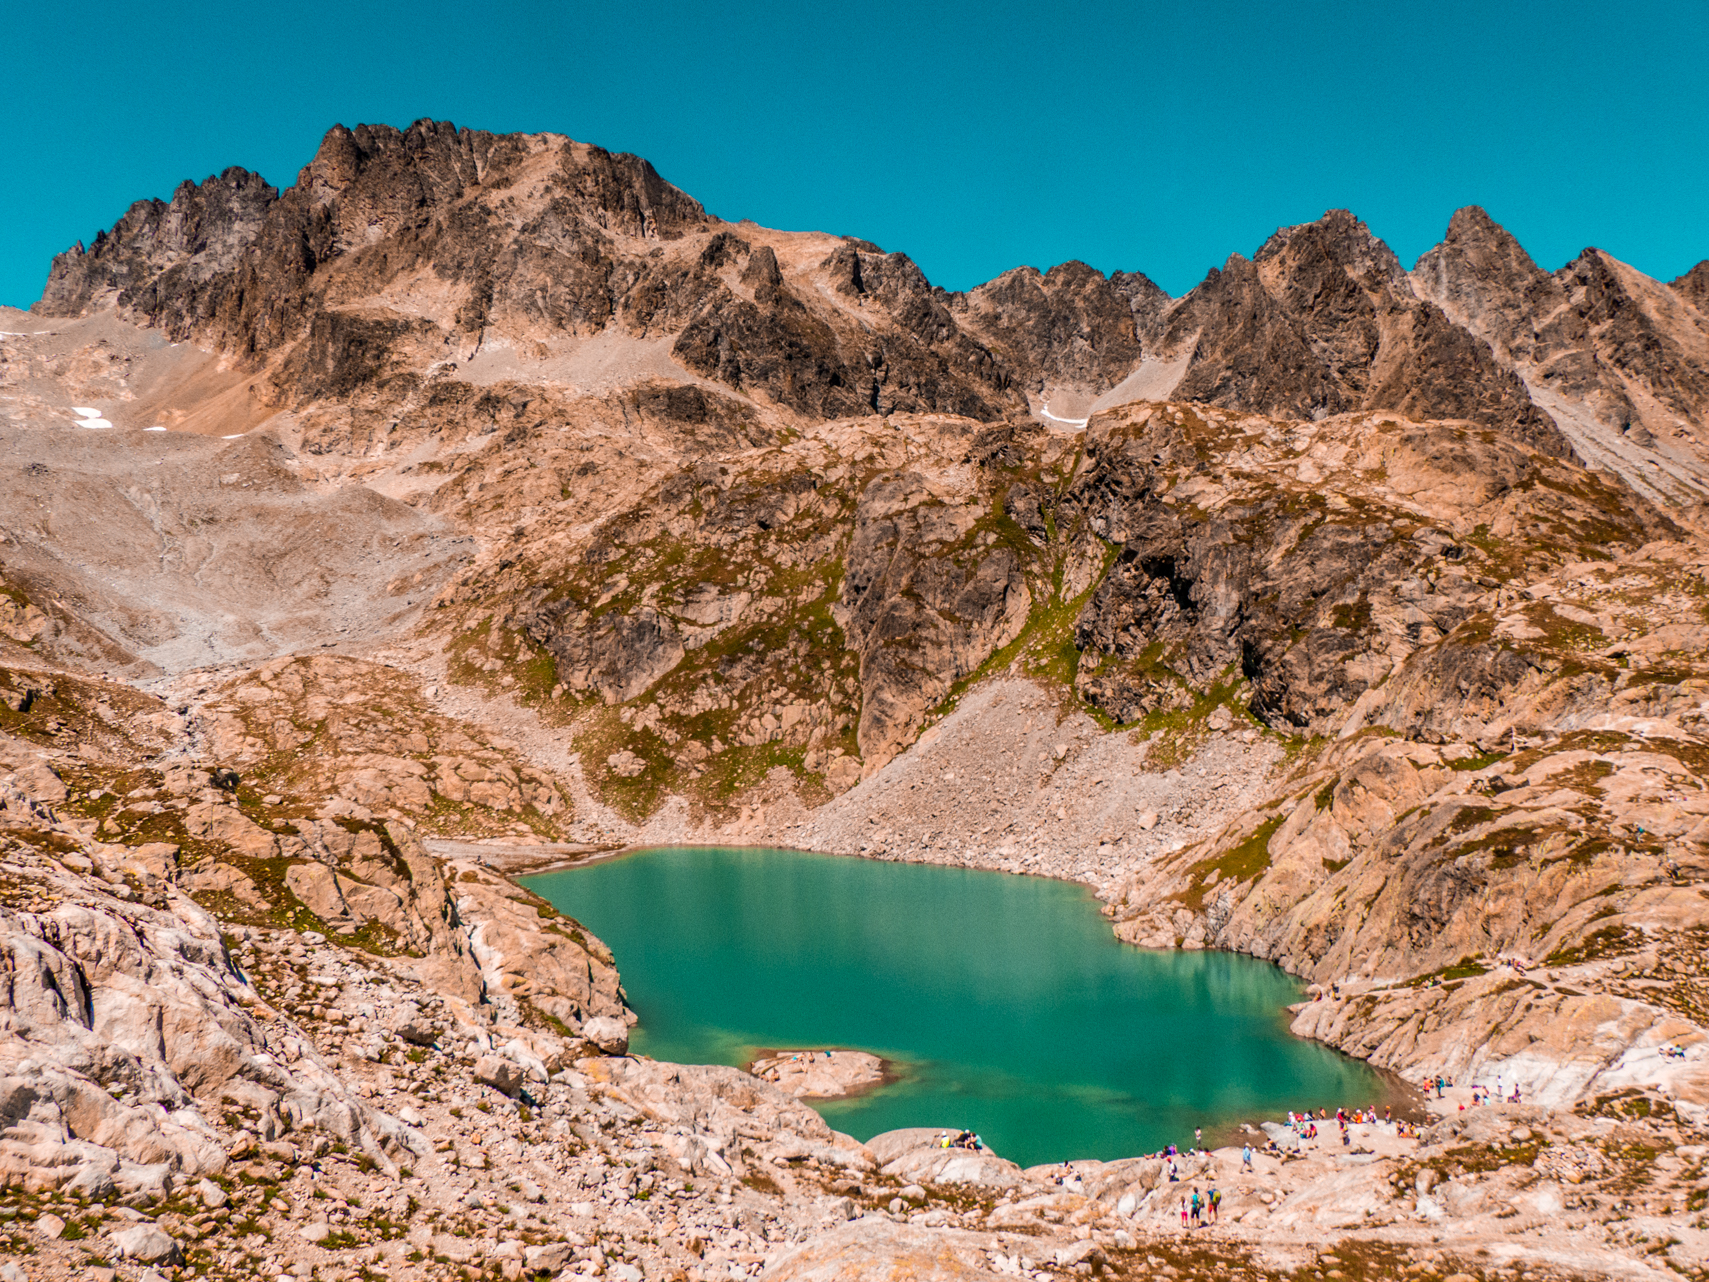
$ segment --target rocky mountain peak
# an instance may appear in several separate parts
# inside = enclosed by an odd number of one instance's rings
[[[1698,500],[1709,481],[1709,468],[1694,450],[1694,429],[1703,425],[1709,398],[1709,330],[1692,320],[1689,290],[1667,289],[1592,246],[1552,274],[1538,267],[1516,239],[1478,207],[1456,211],[1443,241],[1420,258],[1411,275],[1414,288],[1462,328],[1487,344],[1500,362],[1515,372],[1534,403],[1545,409],[1585,462],[1617,472],[1645,496],[1661,501]]]
[[[1449,271],[1451,265],[1458,274],[1505,278],[1511,282],[1529,282],[1544,274],[1516,238],[1478,206],[1465,206],[1452,215],[1442,242],[1421,256],[1413,271],[1414,283],[1427,271]]]
[[[1502,359],[1523,359],[1527,351],[1529,326],[1522,319],[1540,310],[1545,314],[1559,304],[1550,277],[1536,265],[1517,240],[1480,207],[1468,205],[1453,214],[1443,241],[1420,257],[1410,276],[1417,294],[1440,307],[1452,319],[1487,341]]]
[[[1317,272],[1333,268],[1362,279],[1368,289],[1379,284],[1395,291],[1410,293],[1402,283],[1405,273],[1393,251],[1370,231],[1369,227],[1348,210],[1331,210],[1314,222],[1277,230],[1260,248],[1254,260],[1266,272],[1274,272],[1277,279],[1311,278]]]
[[[1461,247],[1489,244],[1499,246],[1503,252],[1523,257],[1528,264],[1532,261],[1515,238],[1479,205],[1468,205],[1457,209],[1451,216],[1444,238],[1444,244]]]
[[[1691,304],[1706,315],[1709,315],[1709,258],[1698,264],[1688,272],[1671,282],[1671,287]]]
[[[1191,354],[1174,396],[1238,409],[1313,418],[1382,406],[1411,416],[1464,418],[1506,431],[1547,452],[1565,456],[1571,449],[1509,370],[1502,367],[1488,347],[1430,303],[1420,300],[1394,253],[1348,211],[1332,211],[1316,222],[1276,232],[1250,261],[1236,254],[1170,310],[1157,346],[1165,352]]]
[[[160,281],[199,282],[233,269],[245,249],[254,239],[279,193],[259,175],[235,166],[198,184],[187,180],[179,184],[169,201],[150,199],[135,202],[110,231],[99,232],[86,251],[81,242],[54,259],[43,295],[32,310],[44,315],[76,316],[116,304],[122,311],[147,308],[146,296]]]
[[[1041,273],[1031,266],[1014,269],[954,300],[957,317],[1014,367],[1029,371],[1032,390],[1041,391],[1048,386],[1066,386],[1101,391],[1122,381],[1143,353],[1131,293],[1083,262],[1069,261]]]

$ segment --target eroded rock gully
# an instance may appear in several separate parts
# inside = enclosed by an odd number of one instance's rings
[[[551,135],[502,137],[425,123],[337,130],[283,193],[239,169],[181,189],[56,260],[42,303],[0,326],[0,1044],[0,1272],[7,1278],[186,1276],[729,1278],[1032,1276],[1647,1277],[1703,1274],[1709,912],[1709,554],[1701,539],[1709,330],[1701,268],[1664,285],[1592,249],[1551,274],[1474,208],[1410,272],[1349,213],[1283,231],[1174,300],[1137,273],[1021,269],[958,295],[868,241],[721,223],[641,161]],[[1294,1029],[1415,1080],[1441,1072],[1457,1081],[1420,1137],[1374,1121],[1299,1151],[1274,1119],[1250,1171],[1232,1147],[1166,1164],[1148,1157],[1021,1171],[998,1155],[937,1148],[935,1130],[851,1141],[790,1095],[743,1072],[629,1058],[620,958],[501,873],[658,840],[765,843],[1075,878],[1094,887],[1121,938],[1145,947],[1234,948],[1277,961],[1309,985]],[[1219,1226],[1182,1232],[1177,1202],[1194,1181],[1225,1192]],[[1470,1105],[1496,1081],[1524,1102]]]

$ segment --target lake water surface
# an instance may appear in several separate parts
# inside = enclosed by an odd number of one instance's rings
[[[1084,1157],[1110,1159],[1192,1142],[1195,1125],[1211,1132],[1309,1107],[1383,1103],[1386,1085],[1368,1066],[1288,1034],[1285,1005],[1301,998],[1295,981],[1268,963],[1225,953],[1143,951],[1119,943],[1085,886],[1032,877],[775,850],[669,847],[525,879],[528,886],[583,923],[611,946],[639,1024],[633,1050],[672,1062],[744,1064],[757,1048],[849,1047],[894,1060],[901,1079],[862,1097],[813,1103],[832,1125],[861,1139],[901,1126],[974,1129],[999,1153],[1026,1165]]]

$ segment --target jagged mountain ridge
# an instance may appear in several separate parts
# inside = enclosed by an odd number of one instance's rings
[[[685,382],[701,380],[812,419],[897,411],[953,413],[987,421],[1035,407],[1075,419],[1140,375],[1139,393],[1291,418],[1386,408],[1417,418],[1462,418],[1615,471],[1649,497],[1697,501],[1709,472],[1696,447],[1709,413],[1709,318],[1703,313],[1705,266],[1665,287],[1593,249],[1550,277],[1479,208],[1459,211],[1442,242],[1409,273],[1365,225],[1343,210],[1275,234],[1250,260],[1237,254],[1179,300],[1136,273],[1105,277],[1082,264],[1017,269],[964,294],[933,287],[908,257],[853,239],[723,224],[641,161],[550,135],[495,135],[424,121],[408,128],[334,128],[294,185],[281,194],[239,168],[131,209],[111,231],[56,258],[38,313],[73,317],[112,304],[122,316],[224,349],[271,375],[271,399],[282,407],[364,391],[382,417],[421,392],[421,369],[505,346],[546,360],[598,335],[651,344]]]

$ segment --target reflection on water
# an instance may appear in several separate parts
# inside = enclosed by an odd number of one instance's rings
[[[528,886],[587,925],[611,947],[640,1023],[632,1049],[665,1061],[742,1064],[760,1047],[844,1046],[871,1051],[894,1061],[901,1079],[865,1096],[816,1104],[833,1126],[862,1138],[900,1126],[942,1126],[977,1130],[996,1151],[1025,1165],[1081,1157],[1112,1158],[1190,1142],[1196,1125],[1209,1130],[1295,1108],[1382,1103],[1384,1085],[1367,1067],[1287,1034],[1285,1004],[1300,999],[1296,984],[1274,966],[1226,953],[1147,953],[1118,943],[1084,886],[1021,876],[758,849],[680,848],[651,851],[528,879]]]

